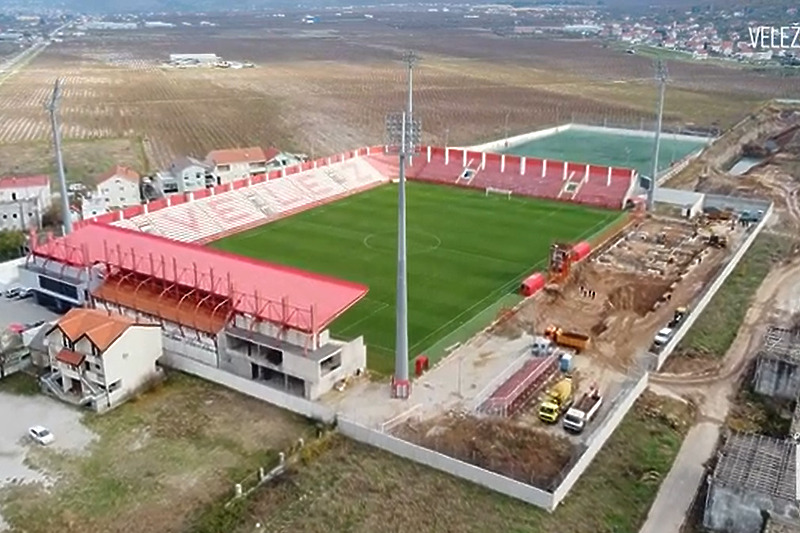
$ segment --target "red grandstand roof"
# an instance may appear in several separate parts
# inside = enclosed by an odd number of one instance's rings
[[[184,243],[137,231],[94,223],[90,223],[67,236],[36,246],[35,254],[71,264],[85,266],[98,263],[106,263],[116,267],[188,287],[194,287],[219,296],[230,297],[236,311],[305,331],[314,332],[323,328],[364,296],[368,290],[366,286],[288,267],[243,257],[189,243]]]

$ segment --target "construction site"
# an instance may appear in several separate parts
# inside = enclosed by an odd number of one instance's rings
[[[527,345],[526,355],[514,360],[494,380],[459,405],[446,405],[437,414],[417,412],[395,427],[393,434],[415,444],[552,492],[610,422],[648,370],[653,369],[658,352],[678,332],[708,288],[729,263],[737,261],[743,244],[748,244],[756,226],[747,210],[708,208],[693,219],[632,215],[626,225],[591,248],[586,242],[575,245],[553,244],[547,273],[534,274],[522,283],[521,291],[532,295],[513,310],[504,312],[491,328],[470,343],[478,346]]]

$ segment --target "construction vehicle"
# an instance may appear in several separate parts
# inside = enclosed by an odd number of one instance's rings
[[[558,345],[574,349],[578,353],[588,348],[591,339],[586,335],[574,332],[566,332],[561,328],[551,325],[545,331],[545,337],[549,338],[554,343]]]
[[[675,310],[672,320],[669,322],[668,327],[673,329],[677,328],[689,312],[686,307],[680,307]]]
[[[603,399],[596,385],[593,385],[591,389],[583,394],[574,406],[568,409],[563,420],[563,426],[565,430],[575,433],[581,433],[598,412]]]
[[[556,349],[555,344],[548,338],[540,336],[537,336],[534,340],[531,346],[531,354],[538,357],[550,355],[554,353]]]
[[[756,223],[760,221],[764,214],[764,210],[750,211],[744,210],[739,216],[739,221],[742,223]]]
[[[556,423],[562,414],[570,408],[573,400],[572,393],[572,379],[569,377],[565,377],[551,388],[547,393],[539,408],[539,418],[543,421],[549,423]]]
[[[727,247],[727,239],[725,236],[719,235],[715,233],[711,233],[707,241],[708,245],[718,248],[723,248]]]

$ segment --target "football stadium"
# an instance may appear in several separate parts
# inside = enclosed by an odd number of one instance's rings
[[[639,170],[623,165],[601,164],[596,147],[566,153],[541,134],[516,145],[503,140],[473,148],[422,146],[406,165],[409,366],[414,369],[414,404],[391,398],[387,382],[395,366],[399,159],[384,146],[367,147],[259,174],[247,173],[228,183],[139,205],[79,222],[71,234],[34,243],[20,274],[23,282],[35,289],[39,303],[52,306],[91,306],[161,326],[164,352],[161,362],[308,416],[336,424],[342,433],[550,510],[558,505],[647,385],[648,369],[658,369],[763,226],[734,224],[739,212],[771,212],[770,203],[666,189],[657,191],[656,200],[669,214],[645,215]],[[568,439],[555,434],[536,417],[536,399],[565,375],[585,389],[604,392],[604,408],[585,434]],[[477,456],[462,447],[488,429],[500,443]],[[663,173],[686,163],[707,139],[685,144],[681,159],[666,159]],[[676,330],[664,345],[649,349],[654,334],[669,321]],[[633,135],[631,161],[645,158],[650,146]],[[63,393],[52,373],[40,381],[57,395]],[[708,209],[731,216],[703,217]],[[573,155],[576,163],[547,155]],[[467,413],[457,425],[451,412]],[[81,390],[91,403],[93,390]],[[524,441],[526,450],[513,452]]]

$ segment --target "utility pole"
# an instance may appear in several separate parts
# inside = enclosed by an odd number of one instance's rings
[[[666,83],[668,75],[666,65],[660,58],[656,63],[656,79],[659,84],[659,94],[657,110],[657,124],[655,134],[653,156],[653,162],[651,178],[647,196],[647,208],[649,212],[653,209],[654,201],[654,196],[658,172],[658,164],[660,145],[660,141],[663,119],[663,113]]]
[[[504,136],[505,140],[504,145],[505,148],[508,148],[509,143],[508,142],[509,132],[508,127],[508,123],[510,112],[509,110],[505,115],[504,126]]]
[[[55,154],[60,187],[62,211],[62,218],[64,234],[68,234],[72,232],[72,225],[70,208],[61,147],[61,138],[60,127],[58,119],[58,108],[61,96],[61,80],[57,79],[54,86],[52,97],[49,103],[46,107],[50,114]]]

